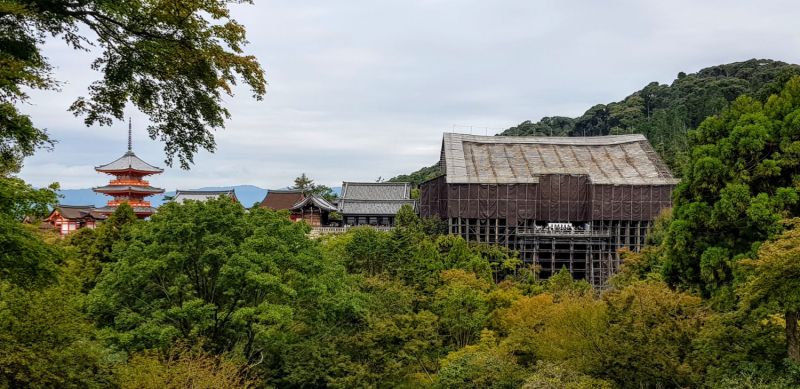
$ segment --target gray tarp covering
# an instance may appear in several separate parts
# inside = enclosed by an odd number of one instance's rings
[[[422,183],[420,190],[420,210],[423,217],[496,219],[507,219],[509,224],[516,224],[517,220],[568,221],[613,220],[650,220],[659,214],[662,209],[671,207],[670,195],[675,185],[596,185],[589,182],[588,175],[551,174],[539,176],[539,184],[447,184],[444,176]]]

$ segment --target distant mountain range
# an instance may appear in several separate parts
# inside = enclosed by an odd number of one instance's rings
[[[95,193],[90,189],[66,189],[57,192],[64,197],[60,199],[60,204],[71,205],[85,205],[104,206],[111,197]],[[262,201],[269,190],[251,185],[238,185],[240,186],[216,187],[206,187],[192,190],[235,190],[236,195],[239,200],[244,206],[249,208],[254,204]],[[169,191],[161,195],[151,196],[149,200],[152,206],[157,207],[164,203],[164,196],[175,196],[175,191]],[[341,194],[341,187],[335,187],[331,189],[338,194]]]

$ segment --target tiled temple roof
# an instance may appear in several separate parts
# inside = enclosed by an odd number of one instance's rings
[[[404,204],[410,204],[416,213],[418,205],[417,200],[408,199],[410,200],[340,200],[339,206],[337,212],[343,215],[387,215],[392,216],[396,215]]]
[[[105,215],[96,212],[96,208],[91,205],[59,205],[53,210],[48,218],[56,212],[66,219],[81,219],[87,217],[91,217],[95,219],[103,220],[107,218]]]
[[[338,208],[337,212],[343,215],[388,215],[392,216],[397,214],[403,204],[408,204],[412,206],[416,212],[418,201],[411,199],[411,184],[403,182],[398,183],[392,182],[371,183],[355,182],[344,182],[342,188],[342,195],[338,202]]]
[[[299,210],[310,203],[319,208],[326,211],[331,212],[337,212],[337,207],[333,205],[323,198],[316,195],[312,194],[295,204],[289,210]]]
[[[342,188],[341,198],[347,200],[399,200],[410,199],[411,184],[406,182],[400,182],[398,183],[392,182],[370,183],[356,182],[344,182]]]
[[[287,210],[299,202],[304,198],[304,194],[302,190],[268,190],[267,194],[260,204],[259,206],[269,208],[275,210]]]

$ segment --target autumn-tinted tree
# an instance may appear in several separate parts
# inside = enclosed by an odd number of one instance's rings
[[[185,388],[202,389],[253,389],[257,387],[257,382],[248,378],[246,366],[231,360],[226,360],[201,350],[182,349],[176,346],[165,353],[154,350],[150,350],[132,354],[128,363],[115,366],[113,380],[119,389],[181,389]]]
[[[800,329],[798,329],[800,317],[800,232],[797,228],[800,223],[800,219],[794,218],[791,222],[791,229],[783,233],[773,242],[766,242],[758,250],[758,259],[750,261],[744,261],[743,265],[747,268],[751,269],[753,273],[742,287],[741,292],[744,298],[742,303],[747,308],[753,308],[757,306],[763,306],[768,313],[782,314],[785,322],[785,331],[788,356],[796,362],[800,364]]]
[[[498,347],[498,339],[495,332],[488,330],[482,330],[479,341],[474,345],[470,345],[450,353],[442,360],[442,367],[437,376],[439,383],[438,388],[447,389],[465,388],[482,389],[506,389],[519,388],[524,381],[527,374],[526,368],[518,364],[515,357],[505,349]]]

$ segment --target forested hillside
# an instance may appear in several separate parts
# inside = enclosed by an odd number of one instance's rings
[[[526,121],[499,134],[501,136],[592,136],[640,133],[645,135],[676,175],[683,176],[683,170],[687,162],[688,132],[697,128],[707,117],[720,114],[738,97],[745,94],[763,103],[794,75],[800,75],[800,65],[788,64],[780,61],[751,59],[747,61],[709,67],[692,74],[680,73],[670,85],[653,82],[620,101],[606,104],[598,104],[588,109],[582,116],[575,118],[559,116],[545,117],[537,122]],[[410,174],[396,177],[392,180],[420,183],[439,174],[437,164]]]

